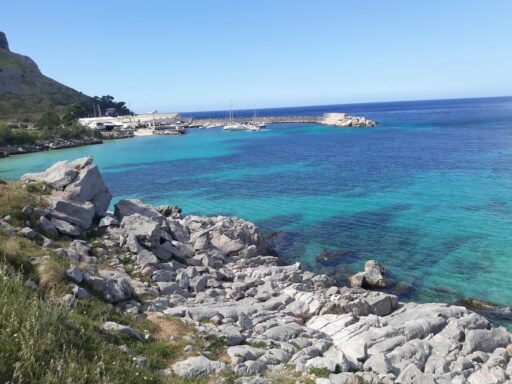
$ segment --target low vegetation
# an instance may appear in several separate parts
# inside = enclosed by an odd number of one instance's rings
[[[0,182],[0,217],[11,216],[14,225],[20,225],[25,221],[31,218],[20,211],[27,205],[44,208],[46,204],[41,196],[48,193],[47,189],[44,185],[36,183],[24,184],[20,182]]]
[[[45,128],[41,129],[35,128],[28,128],[18,127],[14,125],[0,125],[0,146],[33,144],[39,141],[62,139],[64,140],[97,137],[99,132],[86,128],[75,122],[71,124],[60,124],[55,126],[51,129]]]

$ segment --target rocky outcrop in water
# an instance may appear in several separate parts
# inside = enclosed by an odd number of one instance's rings
[[[229,370],[243,377],[252,377],[271,367],[290,365],[299,371],[323,370],[328,377],[316,379],[318,384],[345,383],[402,383],[508,383],[512,376],[512,335],[504,328],[491,328],[487,319],[463,307],[434,303],[428,304],[400,303],[394,295],[357,288],[339,287],[331,278],[304,270],[301,264],[285,265],[275,256],[257,226],[241,219],[223,216],[209,217],[191,215],[183,217],[179,209],[171,206],[152,207],[137,200],[124,200],[116,204],[114,213],[104,213],[110,198],[99,173],[88,158],[72,162],[59,163],[41,174],[26,175],[23,179],[44,182],[56,190],[50,199],[55,200],[52,216],[78,230],[90,224],[90,218],[103,214],[101,242],[90,244],[83,240],[74,240],[68,248],[57,250],[74,263],[66,274],[76,283],[85,283],[86,289],[73,285],[68,303],[88,297],[89,292],[97,294],[126,313],[137,315],[152,313],[185,319],[194,324],[199,331],[219,338],[226,344],[230,363],[214,361],[206,355],[190,357],[163,370],[162,374],[175,373],[189,378]],[[363,280],[382,286],[383,267],[373,261],[366,264]],[[118,330],[130,333],[123,325],[115,323],[102,326],[105,331]],[[102,264],[92,255],[103,255]],[[244,382],[266,382],[253,379]]]
[[[373,127],[377,125],[375,121],[362,117],[351,116],[345,113],[325,113],[322,117],[321,124],[330,125],[340,127]]]
[[[385,288],[388,284],[388,283],[384,276],[385,270],[381,264],[374,260],[370,260],[365,263],[363,272],[356,273],[348,278],[351,287],[378,288]]]

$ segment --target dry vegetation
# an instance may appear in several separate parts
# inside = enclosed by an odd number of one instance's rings
[[[40,263],[37,268],[37,272],[39,279],[39,286],[45,290],[48,290],[54,288],[58,285],[64,281],[66,274],[66,266],[53,259],[47,259]]]

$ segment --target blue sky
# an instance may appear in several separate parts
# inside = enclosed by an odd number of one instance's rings
[[[421,99],[512,95],[512,77],[510,66],[512,59],[512,2],[508,0],[427,0],[421,1],[399,0],[260,0],[256,1],[228,0],[145,1],[55,0],[2,0],[0,11],[0,30],[6,32],[13,51],[32,56],[45,74],[90,95],[110,94],[129,103],[138,113],[156,109],[163,111],[191,111],[226,109],[231,97],[234,108],[242,108]]]

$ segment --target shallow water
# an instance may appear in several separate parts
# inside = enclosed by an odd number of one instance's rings
[[[511,278],[512,254],[512,98],[366,104],[279,110],[273,114],[319,114],[325,111],[341,110],[369,117],[380,122],[379,128],[344,129],[308,124],[275,124],[260,132],[225,132],[220,129],[192,130],[185,136],[145,137],[107,142],[101,145],[18,156],[0,160],[0,178],[17,178],[25,172],[42,170],[58,160],[93,155],[116,199],[138,197],[149,203],[182,205],[185,213],[214,214],[232,214],[255,222],[267,231],[282,230],[275,241],[284,258],[306,262],[312,269],[322,269],[314,257],[323,250],[351,250],[328,272],[343,275],[361,267],[365,260],[373,258],[382,262],[398,280],[414,287],[414,291],[407,291],[406,298],[422,301],[432,300],[453,301],[462,296],[487,300],[506,305],[512,304]]]

